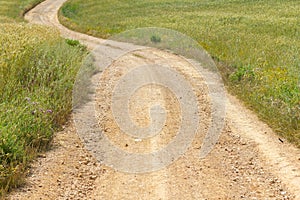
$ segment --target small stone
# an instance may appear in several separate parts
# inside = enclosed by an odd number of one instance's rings
[[[91,180],[96,180],[97,178],[97,176],[95,175],[91,176],[90,177]]]
[[[246,145],[248,143],[244,140],[241,140],[241,145]]]
[[[42,158],[46,158],[46,154],[39,154],[38,157]]]
[[[280,194],[282,195],[284,195],[288,192],[284,191],[281,191]]]
[[[82,164],[87,165],[89,162],[89,160],[86,160],[82,162]]]
[[[271,184],[275,184],[275,180],[271,179],[270,182]]]

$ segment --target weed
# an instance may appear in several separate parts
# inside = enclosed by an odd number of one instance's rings
[[[151,40],[150,38],[151,42],[156,43],[160,43],[161,42],[161,38],[159,36],[153,35],[152,37],[151,35]]]
[[[72,108],[72,94],[73,84],[82,59],[86,55],[86,51],[78,44],[74,46],[69,45],[65,40],[60,38],[58,31],[52,31],[45,27],[33,25],[19,24],[0,24],[0,43],[2,44],[0,54],[0,90],[1,94],[0,103],[0,176],[0,195],[9,189],[22,183],[22,178],[28,163],[34,156],[36,151],[40,151],[48,147],[54,132],[60,129],[61,125],[67,121]]]

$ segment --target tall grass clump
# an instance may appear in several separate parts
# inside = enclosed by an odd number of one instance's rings
[[[36,153],[47,148],[54,132],[60,129],[61,125],[65,123],[68,118],[71,111],[72,90],[75,77],[83,59],[86,54],[86,49],[79,44],[71,45],[60,37],[58,32],[50,30],[46,27],[24,24],[0,24],[0,91],[1,95],[0,100],[0,197],[11,188],[20,184],[29,161],[36,155]]]
[[[122,1],[112,0],[69,0],[60,10],[60,21],[65,25],[78,31],[105,38],[123,31],[143,27],[160,27],[172,29],[186,34],[199,42],[213,57],[217,63],[229,90],[240,98],[277,132],[281,136],[300,147],[300,11],[300,5],[299,0],[266,0],[254,1],[236,0],[232,1],[216,0],[144,0],[134,1],[126,0]]]

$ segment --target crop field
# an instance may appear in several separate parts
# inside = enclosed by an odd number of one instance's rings
[[[28,165],[38,152],[47,148],[55,131],[59,130],[69,117],[71,111],[72,89],[75,77],[83,59],[87,53],[84,47],[68,40],[61,39],[58,32],[45,27],[23,23],[19,13],[34,1],[9,1],[0,1],[0,7],[1,19],[5,19],[0,25],[0,91],[1,95],[0,100],[0,197],[11,188],[21,184],[26,173]],[[21,5],[18,10],[14,7],[17,5]]]
[[[300,4],[298,0],[262,0],[258,1],[232,0],[228,1],[220,0],[141,0],[137,1],[127,0],[120,1],[112,0],[69,0],[60,11],[60,21],[65,25],[74,30],[96,36],[106,38],[126,30],[144,27],[162,27],[179,31],[193,38],[211,54],[217,63],[224,80],[230,91],[244,101],[246,105],[256,112],[262,120],[266,121],[279,135],[300,147],[300,11]]]

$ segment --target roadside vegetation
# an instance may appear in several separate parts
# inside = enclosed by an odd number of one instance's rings
[[[162,27],[179,31],[195,39],[213,56],[230,91],[241,99],[252,109],[256,111],[261,119],[265,121],[281,136],[300,147],[300,11],[300,5],[298,0],[289,0],[285,1],[277,0],[248,1],[240,0],[225,1],[221,0],[141,0],[137,1],[127,0],[120,1],[112,0],[69,0],[60,10],[60,21],[65,25],[74,30],[96,36],[106,38],[126,30],[144,27]]]
[[[45,0],[0,0],[0,23],[3,22],[16,22],[24,21],[23,16],[25,13],[26,12],[36,5]]]
[[[10,0],[8,1],[0,1],[0,94],[1,92],[0,101],[0,199],[12,188],[21,184],[25,175],[28,170],[28,165],[32,159],[36,157],[40,152],[48,148],[54,132],[60,130],[61,126],[68,120],[72,107],[72,90],[75,77],[83,59],[87,54],[85,48],[78,43],[69,40],[65,40],[60,37],[58,31],[49,29],[48,27],[27,24],[23,22],[21,17],[24,9],[28,8],[38,1],[30,1]]]

